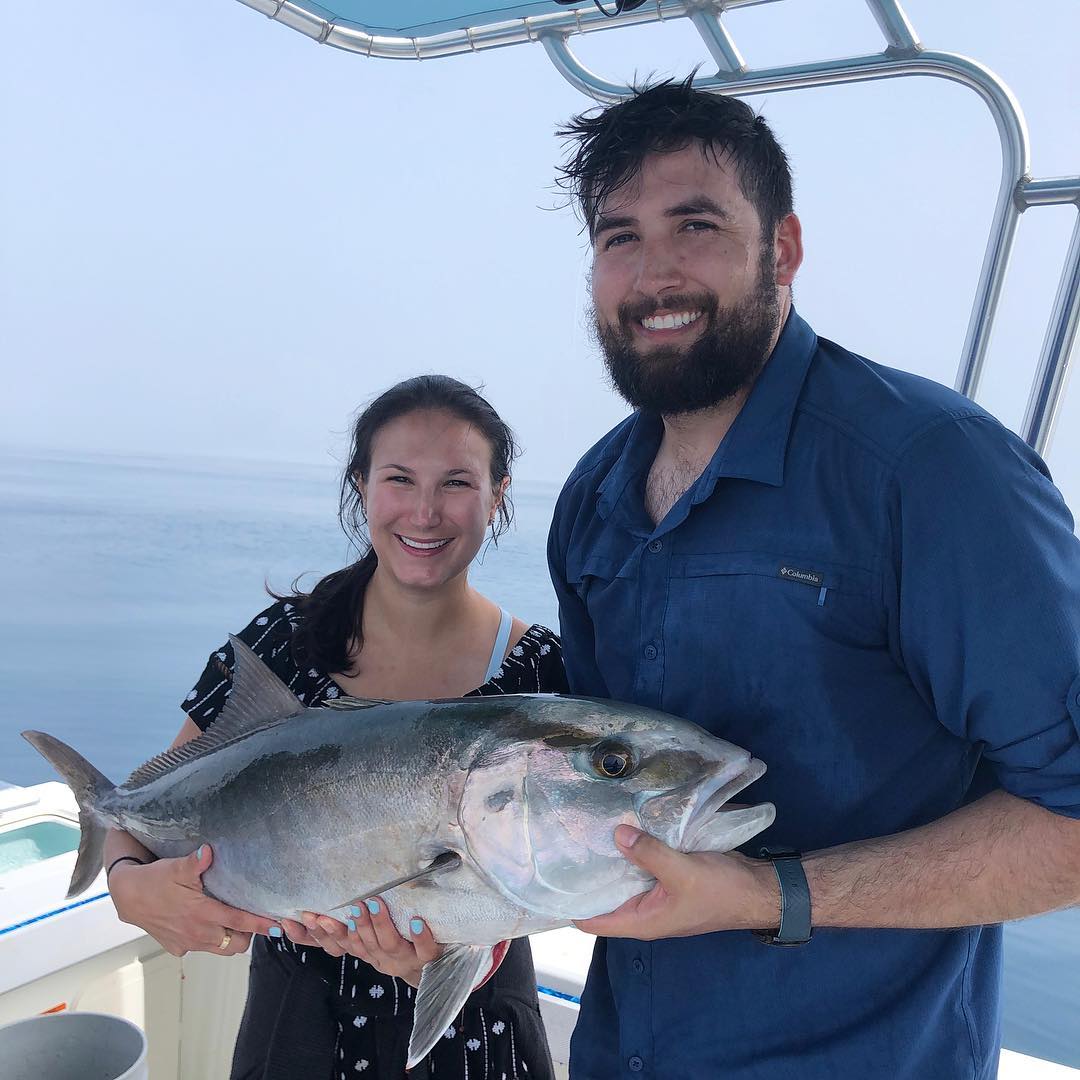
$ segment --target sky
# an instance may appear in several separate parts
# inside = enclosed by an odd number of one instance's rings
[[[606,383],[586,325],[589,247],[552,181],[561,150],[553,130],[590,102],[561,78],[536,44],[426,62],[370,60],[321,46],[231,0],[191,0],[183,4],[57,2],[9,6],[0,47],[0,362],[4,369],[0,442],[24,448],[320,462],[340,460],[352,410],[395,381],[423,371],[443,371],[483,387],[526,447],[517,479],[558,483],[586,448],[626,412]],[[953,383],[999,180],[1000,158],[993,118],[974,92],[941,80],[921,77],[752,98],[789,150],[807,249],[795,303],[819,333],[875,360]],[[1080,35],[1080,3],[1040,0],[1021,11],[1013,0],[908,0],[904,7],[927,47],[971,55],[999,73],[1027,113],[1035,177],[1080,173],[1080,96],[1073,52]],[[1025,214],[980,400],[1010,425],[1018,427],[1076,211],[1064,206]],[[880,34],[861,0],[785,0],[732,12],[724,18],[750,65],[757,67],[880,50]],[[685,73],[708,54],[688,21],[575,38],[575,48],[591,68],[612,79]],[[1074,511],[1080,508],[1080,390],[1073,380],[1048,460]]]

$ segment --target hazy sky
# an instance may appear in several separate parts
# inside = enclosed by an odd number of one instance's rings
[[[557,75],[539,46],[529,45],[423,63],[367,60],[319,45],[231,0],[75,2],[8,5],[0,48],[0,233],[0,353],[4,367],[0,440],[17,445],[318,461],[339,453],[351,410],[386,385],[420,371],[442,371],[482,384],[526,445],[518,478],[559,480],[589,443],[624,413],[605,384],[583,320],[588,247],[552,186],[556,124],[590,103]],[[952,383],[999,179],[999,146],[990,113],[971,90],[925,77],[755,98],[792,157],[807,251],[796,304],[820,333],[870,357]],[[905,8],[927,47],[970,54],[998,72],[1017,94],[1027,114],[1037,177],[1080,172],[1080,106],[1075,61],[1080,19],[1077,0],[1037,0],[1021,11],[1014,0],[908,0]],[[1025,214],[982,399],[1007,423],[1018,425],[1075,213],[1070,207]],[[789,0],[732,12],[726,21],[753,67],[879,50],[880,36],[861,0]],[[685,19],[575,39],[581,57],[607,77],[684,72],[708,54]],[[1080,506],[1080,392],[1074,380],[1049,460],[1074,509]]]

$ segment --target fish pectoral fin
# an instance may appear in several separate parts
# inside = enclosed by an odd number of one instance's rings
[[[462,861],[459,853],[448,851],[439,855],[427,866],[415,873],[397,878],[381,884],[330,909],[337,910],[360,904],[368,898],[383,894],[401,885],[440,875],[460,867]]]
[[[488,973],[492,964],[493,946],[451,944],[447,946],[442,956],[424,967],[414,1005],[414,1022],[408,1049],[407,1070],[415,1067],[431,1051],[463,1006],[472,991]]]

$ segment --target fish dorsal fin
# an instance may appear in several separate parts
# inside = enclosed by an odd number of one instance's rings
[[[234,652],[233,686],[226,702],[213,727],[219,730],[227,729],[232,737],[263,727],[272,722],[297,715],[304,710],[304,705],[252,650],[235,635],[228,635]]]
[[[342,695],[333,699],[328,699],[323,703],[323,707],[338,709],[351,710],[361,709],[390,704],[390,700],[382,699],[369,699],[346,695]]]
[[[305,706],[244,642],[230,634],[229,640],[234,652],[233,685],[225,704],[218,716],[208,729],[200,736],[153,758],[138,768],[122,786],[127,789],[140,787],[185,763],[239,737],[304,711]]]
[[[409,1044],[406,1069],[412,1069],[430,1052],[461,1009],[474,988],[491,969],[494,950],[492,946],[449,944],[439,958],[425,965],[422,972],[414,1007],[414,1022]]]
[[[427,866],[418,872],[400,877],[383,883],[347,900],[331,909],[333,911],[347,908],[361,903],[373,896],[382,895],[399,886],[408,883],[414,883],[420,880],[434,877],[459,868],[462,862],[460,855],[456,852],[448,851],[439,855]]]

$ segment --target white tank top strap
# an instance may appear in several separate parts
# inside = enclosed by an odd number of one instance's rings
[[[510,637],[513,621],[513,617],[504,609],[500,609],[501,613],[500,622],[484,681],[486,683],[492,679],[501,667]]]

